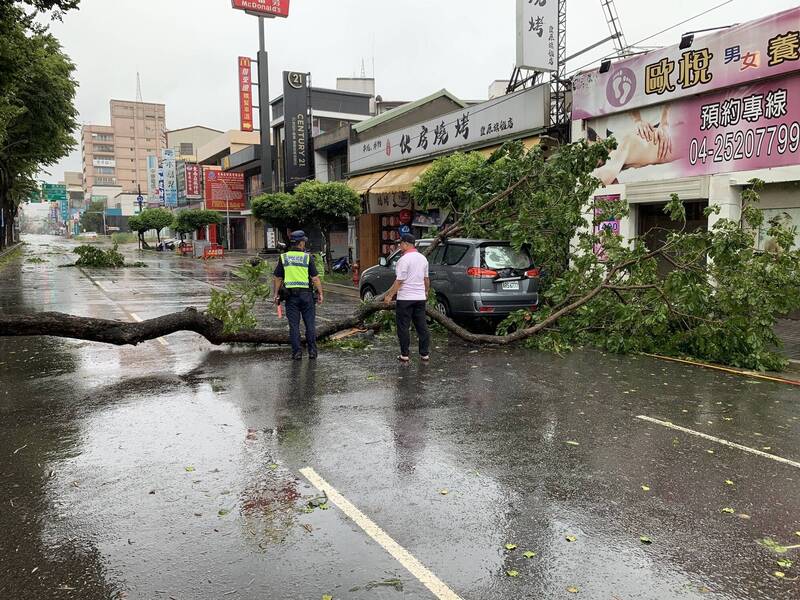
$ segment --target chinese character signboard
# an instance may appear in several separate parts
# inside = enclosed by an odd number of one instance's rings
[[[756,80],[788,74],[800,69],[800,8],[794,8],[766,18],[730,28],[722,32],[695,39],[691,47],[682,50],[675,46],[617,62],[605,74],[597,70],[577,75],[574,81],[573,119],[580,120],[629,110],[748,83]]]
[[[205,199],[206,209],[220,211],[241,211],[246,210],[244,177],[243,173],[227,172],[218,170],[206,169],[205,174]]]
[[[251,59],[247,57],[239,57],[239,81],[240,103],[240,130],[244,132],[253,132],[253,113],[252,90],[252,76]]]
[[[185,206],[188,204],[186,192],[186,171],[185,167],[186,165],[185,161],[179,160],[176,164],[177,192],[177,200],[178,206]]]
[[[541,71],[558,71],[558,10],[559,0],[517,0],[517,55],[516,66]]]
[[[234,9],[244,10],[266,16],[281,17],[289,17],[290,0],[232,0],[232,5]]]
[[[170,208],[176,208],[178,204],[177,173],[176,156],[175,150],[170,149],[163,149],[162,154],[163,188],[163,206]]]
[[[158,167],[158,162],[157,157],[153,155],[149,155],[147,158],[148,196],[148,206],[157,206],[159,203],[159,190]]]
[[[67,190],[66,185],[60,184],[52,184],[44,183],[42,186],[42,191],[45,201],[50,202],[61,202],[67,200]]]
[[[313,177],[311,155],[311,142],[309,94],[307,74],[294,72],[283,72],[283,79],[285,131],[285,157],[286,191],[291,192],[299,184]]]
[[[196,199],[202,197],[201,182],[201,170],[200,165],[187,163],[185,166],[186,174],[186,194],[187,198]]]
[[[704,95],[691,97],[665,104],[588,121],[589,140],[598,140],[612,134],[619,144],[606,163],[594,173],[605,184],[657,180],[776,167],[800,164],[800,73],[791,77],[775,79]]]
[[[417,159],[422,159],[472,146],[486,146],[511,138],[521,138],[524,134],[543,129],[545,125],[545,87],[538,86],[498,98],[484,103],[459,110],[426,122],[351,145],[349,153],[349,173],[355,173],[377,167],[382,167]]]
[[[159,166],[157,170],[158,176],[158,206],[163,207],[165,206],[165,190],[164,171],[163,167]]]

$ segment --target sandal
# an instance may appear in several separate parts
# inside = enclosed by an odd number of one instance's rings
[[[421,356],[421,360],[424,362],[430,362],[431,358],[430,355],[424,355],[426,356]]]
[[[402,363],[406,363],[410,362],[410,357],[401,355],[398,355],[398,360]]]

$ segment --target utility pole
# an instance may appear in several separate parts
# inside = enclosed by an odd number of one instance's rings
[[[272,193],[273,189],[272,157],[271,138],[271,111],[269,93],[269,75],[268,54],[266,50],[265,17],[259,14],[259,51],[257,55],[259,100],[260,137],[261,145],[261,165],[262,193]]]

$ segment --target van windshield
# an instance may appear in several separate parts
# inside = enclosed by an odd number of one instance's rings
[[[514,250],[511,246],[487,246],[482,248],[483,261],[487,269],[526,269],[531,266],[532,261],[527,252]]]

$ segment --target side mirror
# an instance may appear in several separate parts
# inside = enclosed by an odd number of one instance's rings
[[[379,259],[379,263],[381,267],[386,267],[388,266],[388,262],[386,258],[384,257],[382,257]]]

